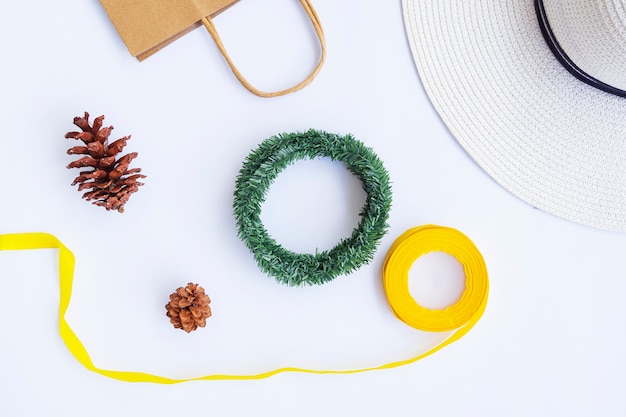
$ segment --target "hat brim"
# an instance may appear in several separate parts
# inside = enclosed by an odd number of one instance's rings
[[[504,188],[531,205],[568,220],[602,229],[626,232],[626,99],[603,92],[576,79],[556,59],[543,39],[532,0],[403,0],[403,11],[407,35],[420,78],[433,105],[454,137],[475,161]]]

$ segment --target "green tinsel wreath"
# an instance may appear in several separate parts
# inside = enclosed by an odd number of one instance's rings
[[[286,133],[271,137],[262,142],[258,148],[248,155],[236,180],[233,205],[239,236],[254,255],[260,269],[285,285],[323,284],[342,274],[348,274],[371,261],[377,245],[388,229],[387,219],[391,205],[391,191],[388,173],[374,151],[350,135],[342,136],[314,130],[302,133]],[[260,218],[261,205],[271,184],[278,174],[295,161],[323,157],[343,162],[348,170],[359,178],[367,195],[366,202],[360,213],[361,220],[350,236],[331,249],[314,255],[294,253],[282,247],[269,235]]]

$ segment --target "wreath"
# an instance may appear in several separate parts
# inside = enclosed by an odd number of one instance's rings
[[[260,270],[275,278],[279,282],[290,286],[313,285],[323,284],[340,275],[351,273],[371,261],[379,242],[389,227],[387,223],[391,202],[391,190],[388,173],[378,156],[361,142],[348,135],[343,136],[315,130],[308,130],[307,132],[285,133],[270,137],[261,143],[258,148],[248,155],[236,179],[233,207],[239,236],[253,254]],[[343,162],[348,170],[360,179],[367,196],[366,201],[360,213],[361,220],[350,236],[342,240],[332,249],[314,254],[299,254],[284,248],[271,237],[260,219],[261,207],[270,186],[279,173],[297,160],[311,159],[324,157]]]

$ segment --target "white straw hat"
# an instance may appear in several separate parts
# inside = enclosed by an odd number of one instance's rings
[[[408,38],[422,83],[434,106],[453,135],[475,161],[502,186],[531,205],[572,221],[603,229],[626,231],[626,0],[403,0],[403,11]]]

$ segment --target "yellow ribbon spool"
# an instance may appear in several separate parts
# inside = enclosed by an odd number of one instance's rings
[[[55,236],[44,233],[29,233],[0,235],[0,250],[59,249],[60,300],[59,305],[60,336],[73,356],[87,369],[111,378],[128,382],[147,382],[165,384],[172,384],[196,380],[240,380],[263,379],[282,372],[297,372],[317,374],[348,374],[392,368],[412,363],[431,354],[456,340],[469,331],[482,315],[486,305],[488,284],[486,269],[481,255],[471,241],[458,231],[436,226],[425,226],[407,231],[394,242],[386,260],[383,275],[386,291],[393,310],[400,319],[419,329],[431,331],[446,331],[461,326],[452,336],[438,346],[413,358],[373,367],[349,370],[313,370],[301,368],[287,367],[250,375],[233,375],[217,374],[185,379],[175,379],[144,373],[101,369],[95,366],[87,350],[67,322],[65,317],[71,298],[75,260],[73,253]],[[456,257],[465,266],[466,282],[466,291],[458,302],[444,310],[428,310],[416,304],[408,292],[408,270],[416,258],[429,251],[445,251]]]
[[[440,345],[427,352],[422,357],[433,353],[463,336],[477,323],[486,308],[489,284],[487,270],[483,257],[472,241],[467,236],[455,229],[434,225],[427,225],[410,229],[401,235],[392,245],[383,268],[383,281],[389,303],[396,316],[407,324],[417,329],[430,332],[455,331],[450,337]],[[428,309],[418,304],[409,292],[409,271],[413,263],[421,256],[430,252],[444,252],[456,258],[463,267],[465,275],[465,290],[457,302],[443,309]]]

